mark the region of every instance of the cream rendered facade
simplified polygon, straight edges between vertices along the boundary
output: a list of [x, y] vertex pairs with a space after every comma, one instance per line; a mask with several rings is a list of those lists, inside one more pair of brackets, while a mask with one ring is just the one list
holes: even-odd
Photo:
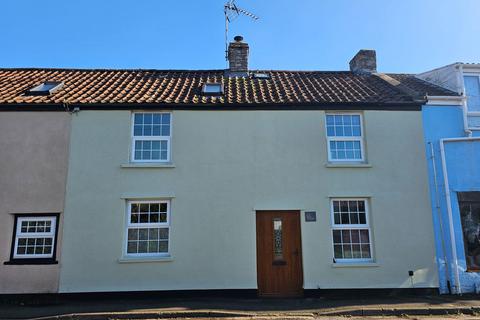
[[45, 214], [60, 213], [56, 250], [56, 259], [60, 260], [61, 242], [61, 233], [67, 170], [68, 150], [70, 127], [70, 115], [65, 112], [0, 112], [0, 119], [0, 181], [0, 294], [21, 293], [51, 293], [58, 292], [59, 264], [31, 264], [27, 262], [20, 264], [4, 264], [10, 262], [15, 215], [36, 214], [40, 215]]
[[[366, 165], [328, 165], [325, 123], [325, 111], [172, 111], [171, 165], [131, 165], [132, 111], [88, 111], [84, 110], [73, 115], [63, 232], [68, 236], [63, 240], [59, 292], [209, 289], [257, 289], [255, 210], [301, 210], [301, 231], [304, 289], [356, 288], [409, 288], [413, 286], [425, 288], [438, 287], [431, 211], [428, 194], [426, 159], [423, 143], [422, 116], [420, 111], [360, 111], [363, 119]], [[124, 256], [127, 200], [166, 199], [171, 200], [170, 258], [128, 260]], [[373, 263], [333, 264], [332, 225], [329, 199], [343, 197], [366, 198], [368, 202], [371, 233], [373, 241]], [[317, 211], [316, 222], [305, 222], [305, 211]], [[409, 270], [415, 271], [413, 279], [409, 277]]]

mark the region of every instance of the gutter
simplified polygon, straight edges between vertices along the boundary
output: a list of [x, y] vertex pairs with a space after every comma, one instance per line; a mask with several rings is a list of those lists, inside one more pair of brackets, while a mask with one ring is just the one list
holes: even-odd
[[446, 163], [445, 148], [445, 143], [450, 142], [478, 141], [480, 141], [480, 137], [462, 137], [458, 138], [446, 138], [440, 140], [440, 148], [441, 154], [442, 168], [444, 179], [444, 183], [447, 206], [447, 211], [449, 227], [449, 233], [451, 241], [452, 256], [454, 267], [454, 276], [455, 280], [454, 291], [455, 294], [462, 294], [461, 287], [459, 272], [458, 255], [457, 256], [456, 243], [453, 221], [452, 204], [450, 193], [450, 188], [448, 178], [448, 172]]
[[466, 97], [464, 96], [433, 96], [427, 95], [426, 97], [427, 101], [426, 105], [448, 105], [463, 106], [466, 99]]
[[[304, 103], [300, 102], [268, 103], [255, 104], [253, 103], [201, 103], [195, 104], [157, 103], [88, 103], [84, 104], [78, 103], [68, 103], [69, 109], [77, 107], [82, 110], [171, 110], [219, 111], [252, 110], [321, 110], [369, 110], [402, 111], [420, 111], [425, 101], [401, 101], [395, 102], [324, 102]], [[64, 107], [64, 103], [59, 104], [49, 103], [42, 104], [38, 103], [34, 104], [30, 103], [0, 103], [0, 111], [66, 111]]]

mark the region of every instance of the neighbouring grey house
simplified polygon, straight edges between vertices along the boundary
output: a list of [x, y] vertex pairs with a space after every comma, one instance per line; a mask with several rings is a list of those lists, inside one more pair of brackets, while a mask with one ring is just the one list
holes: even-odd
[[[248, 45], [238, 37], [229, 47], [230, 68], [223, 70], [92, 70], [70, 69], [0, 69], [0, 122], [15, 127], [1, 126], [2, 160], [12, 168], [2, 167], [2, 191], [0, 253], [6, 264], [1, 267], [20, 279], [22, 274], [8, 264], [21, 255], [23, 261], [53, 258], [46, 241], [63, 232], [61, 252], [56, 258], [60, 263], [58, 292], [223, 289], [257, 289], [262, 296], [296, 296], [309, 289], [438, 288], [438, 282], [422, 123], [422, 107], [426, 102], [425, 94], [448, 95], [449, 91], [408, 75], [384, 74], [376, 72], [375, 52], [363, 49], [350, 61], [351, 72], [248, 70]], [[16, 287], [0, 287], [3, 292], [36, 290], [51, 291], [57, 288], [44, 285], [29, 289], [20, 284]], [[22, 267], [41, 282], [42, 275], [32, 270], [47, 270], [50, 266], [31, 265]], [[48, 221], [61, 228], [54, 236], [42, 229]], [[31, 250], [30, 239], [44, 239]], [[26, 175], [21, 178], [8, 177], [13, 171]], [[35, 86], [41, 95], [26, 91]], [[31, 168], [33, 175], [23, 170], [24, 165]], [[45, 212], [55, 218], [43, 219]], [[36, 246], [43, 249], [38, 257]]]

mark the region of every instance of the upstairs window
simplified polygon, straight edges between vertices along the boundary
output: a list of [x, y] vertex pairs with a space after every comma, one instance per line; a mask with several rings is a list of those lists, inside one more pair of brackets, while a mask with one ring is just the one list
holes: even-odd
[[133, 113], [133, 120], [132, 145], [132, 153], [131, 157], [133, 162], [169, 162], [170, 160], [171, 123], [171, 113]]
[[480, 112], [480, 78], [479, 76], [475, 76], [471, 75], [473, 76], [464, 76], [465, 95], [467, 96], [467, 103], [468, 111], [471, 112]]
[[27, 90], [26, 94], [29, 95], [49, 95], [63, 87], [63, 83], [61, 82], [56, 82], [48, 81], [43, 83], [28, 90]]
[[328, 160], [331, 162], [359, 162], [364, 161], [362, 126], [361, 115], [359, 114], [327, 114], [326, 117], [327, 142], [328, 148]]
[[220, 83], [205, 83], [202, 88], [202, 93], [205, 95], [222, 95], [224, 91], [223, 89], [223, 85]]

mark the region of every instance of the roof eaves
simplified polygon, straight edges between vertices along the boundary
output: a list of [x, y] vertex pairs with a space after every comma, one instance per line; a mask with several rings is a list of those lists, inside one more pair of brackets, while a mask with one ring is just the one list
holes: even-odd
[[237, 110], [289, 110], [293, 111], [298, 110], [387, 110], [396, 111], [419, 110], [425, 101], [423, 100], [415, 101], [363, 102], [329, 102], [307, 103], [271, 103], [251, 104], [247, 103], [213, 104], [183, 104], [161, 103], [106, 103], [84, 104], [55, 104], [51, 103], [47, 104], [11, 103], [0, 103], [0, 111], [73, 111], [75, 107], [81, 110], [149, 110], [154, 109], [177, 110], [195, 110], [199, 111], [206, 110], [226, 110], [230, 111]]

